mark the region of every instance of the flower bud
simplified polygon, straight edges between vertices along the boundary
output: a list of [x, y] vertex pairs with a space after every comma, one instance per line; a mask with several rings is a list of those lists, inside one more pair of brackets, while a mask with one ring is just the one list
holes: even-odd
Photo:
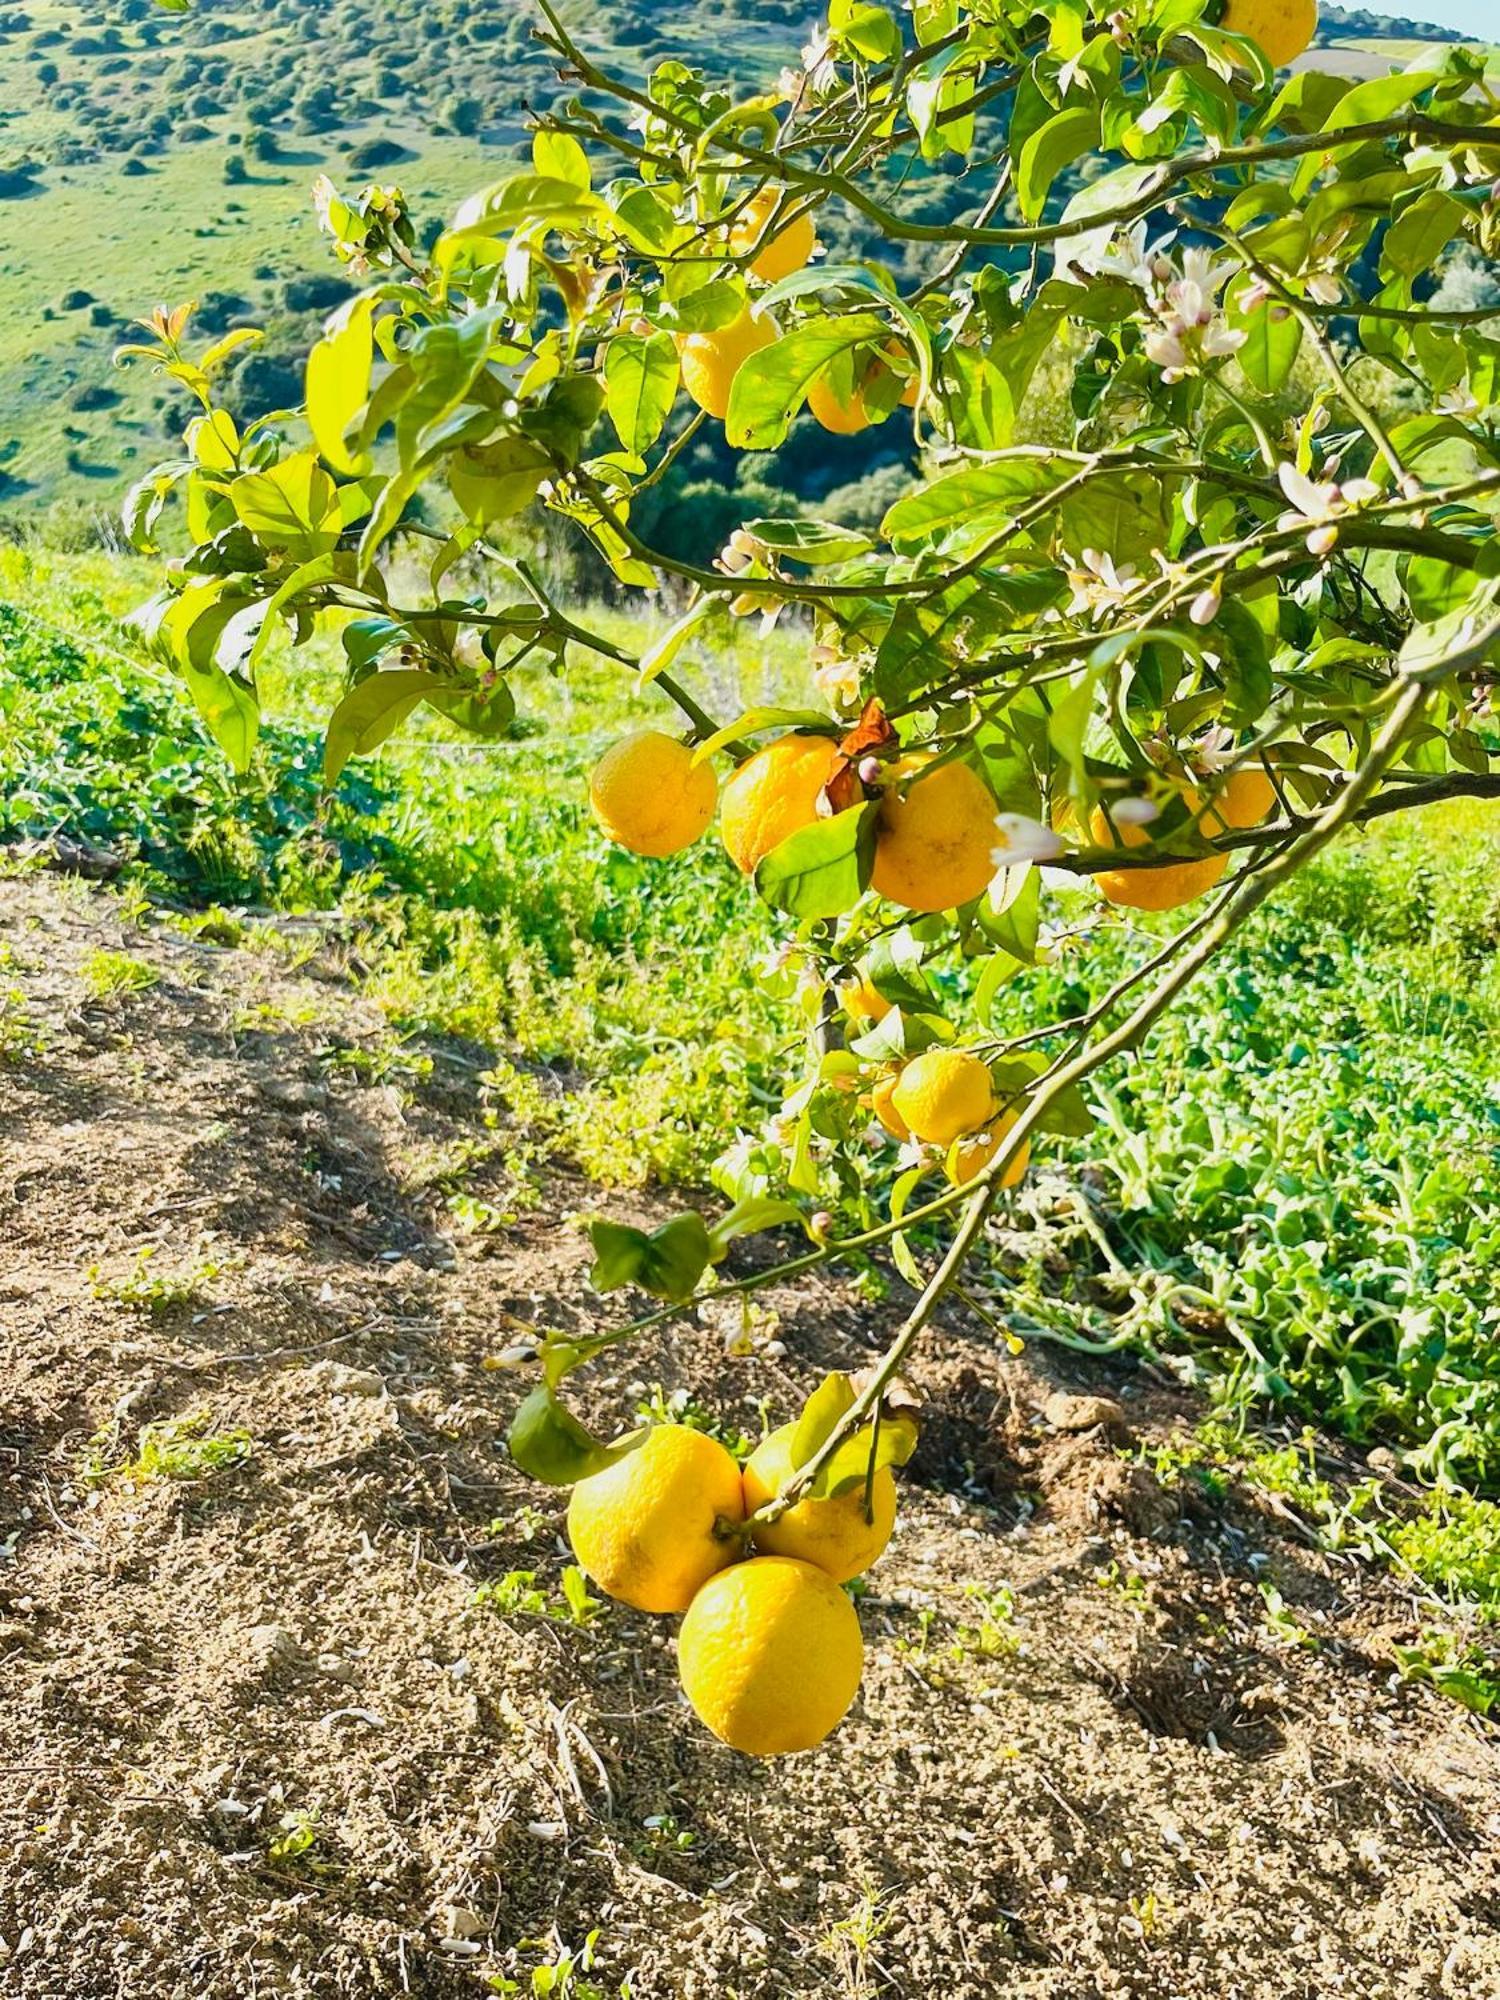
[[1306, 536], [1306, 545], [1309, 551], [1316, 556], [1325, 556], [1331, 554], [1338, 542], [1338, 527], [1330, 523], [1316, 528]]
[[874, 785], [879, 782], [882, 772], [881, 760], [872, 755], [866, 755], [858, 762], [857, 771], [860, 780], [867, 785]]
[[1220, 587], [1216, 584], [1200, 592], [1193, 600], [1189, 609], [1190, 620], [1196, 626], [1205, 627], [1213, 623], [1222, 607], [1222, 597]]
[[821, 1241], [827, 1239], [834, 1227], [834, 1218], [830, 1211], [818, 1210], [810, 1217], [809, 1227], [814, 1237]]

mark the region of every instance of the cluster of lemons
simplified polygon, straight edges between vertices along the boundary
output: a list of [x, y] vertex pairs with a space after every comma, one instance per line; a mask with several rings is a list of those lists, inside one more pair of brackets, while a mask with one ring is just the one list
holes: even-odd
[[[879, 807], [871, 885], [886, 900], [920, 914], [952, 909], [983, 894], [995, 872], [996, 800], [967, 764], [915, 754], [881, 765]], [[594, 770], [589, 794], [596, 818], [607, 836], [638, 854], [660, 858], [686, 848], [706, 832], [720, 803], [715, 772], [686, 744], [658, 730], [644, 729], [612, 744]], [[823, 792], [843, 761], [835, 739], [799, 731], [776, 739], [738, 766], [723, 790], [720, 834], [731, 859], [746, 874], [799, 829], [818, 819]], [[1209, 891], [1229, 865], [1226, 852], [1153, 866], [1101, 871], [1093, 877], [1106, 901], [1141, 910], [1168, 911]], [[1191, 784], [1177, 785], [1176, 794], [1205, 837], [1259, 825], [1276, 803], [1275, 789], [1265, 768], [1255, 765], [1231, 772], [1206, 804]], [[1138, 847], [1152, 837], [1139, 824], [1114, 824], [1104, 808], [1093, 810], [1089, 832], [1096, 845]]]
[[765, 1757], [812, 1748], [837, 1726], [856, 1697], [863, 1670], [863, 1645], [857, 1613], [841, 1586], [867, 1569], [885, 1549], [894, 1525], [897, 1493], [889, 1466], [880, 1466], [870, 1482], [826, 1498], [802, 1497], [766, 1525], [750, 1519], [782, 1491], [794, 1473], [795, 1423], [772, 1432], [741, 1467], [723, 1445], [703, 1432], [671, 1424], [651, 1428], [639, 1448], [572, 1488], [567, 1529], [576, 1560], [592, 1581], [610, 1596], [649, 1613], [684, 1614], [677, 1642], [681, 1684], [696, 1714], [721, 1741], [744, 1754]]

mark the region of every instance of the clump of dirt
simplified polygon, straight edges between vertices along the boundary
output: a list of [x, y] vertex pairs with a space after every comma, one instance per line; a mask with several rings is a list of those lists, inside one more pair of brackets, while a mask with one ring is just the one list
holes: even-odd
[[[869, 1669], [850, 1721], [817, 1753], [764, 1766], [736, 1758], [697, 1726], [677, 1692], [670, 1625], [611, 1605], [568, 1623], [560, 1501], [508, 1465], [502, 1437], [525, 1382], [485, 1364], [529, 1328], [589, 1325], [606, 1310], [585, 1288], [584, 1183], [521, 1171], [470, 1050], [430, 1047], [431, 1075], [392, 1070], [388, 1029], [341, 976], [336, 947], [247, 951], [126, 923], [110, 891], [27, 879], [0, 884], [6, 1010], [0, 1110], [0, 1987], [39, 2000], [475, 1994], [596, 1942], [574, 1997], [876, 1995], [1408, 2000], [1500, 1994], [1500, 1762], [1482, 1724], [1393, 1673], [1390, 1649], [1414, 1615], [1392, 1579], [1321, 1553], [1242, 1497], [1211, 1503], [1159, 1483], [1140, 1450], [1199, 1414], [1185, 1394], [1138, 1366], [1060, 1368], [950, 1314], [913, 1371], [929, 1412], [894, 1543], [860, 1597]], [[789, 1414], [822, 1369], [865, 1363], [891, 1321], [830, 1279], [783, 1290], [749, 1345], [712, 1308], [582, 1378], [595, 1414], [612, 1423], [683, 1396], [748, 1435]], [[139, 981], [97, 977], [101, 952], [139, 961]], [[1273, 1582], [1286, 1612], [1273, 1630], [1261, 1584]]]

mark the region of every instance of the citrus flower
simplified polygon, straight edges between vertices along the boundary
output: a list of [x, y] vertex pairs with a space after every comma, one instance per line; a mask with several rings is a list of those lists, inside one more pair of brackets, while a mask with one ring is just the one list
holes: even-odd
[[[997, 844], [990, 852], [997, 875], [1014, 866], [1053, 859], [1063, 851], [1063, 842], [1055, 831], [1041, 822], [1020, 814], [1001, 812], [996, 817], [995, 823], [999, 836]], [[992, 901], [998, 898], [999, 882], [991, 884]]]
[[1065, 558], [1067, 580], [1073, 593], [1065, 615], [1076, 616], [1088, 611], [1096, 622], [1100, 615], [1123, 604], [1140, 583], [1135, 566], [1128, 564], [1117, 568], [1112, 556], [1106, 552], [1084, 549], [1080, 559]]
[[1284, 461], [1277, 466], [1277, 479], [1291, 507], [1277, 519], [1281, 529], [1307, 528], [1306, 545], [1310, 553], [1320, 557], [1329, 554], [1338, 543], [1338, 518], [1378, 497], [1380, 489], [1371, 480], [1360, 478], [1344, 481], [1317, 482], [1291, 464]]

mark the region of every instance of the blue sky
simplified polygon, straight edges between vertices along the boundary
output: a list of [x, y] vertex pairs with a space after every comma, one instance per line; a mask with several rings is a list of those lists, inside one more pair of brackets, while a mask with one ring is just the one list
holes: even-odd
[[[1387, 4], [1377, 4], [1377, 0], [1363, 0], [1373, 11], [1402, 16], [1415, 20], [1424, 20], [1488, 40], [1500, 38], [1500, 17], [1495, 0], [1422, 0], [1422, 4], [1398, 4], [1398, 0], [1387, 0]], [[1350, 4], [1359, 4], [1359, 0], [1350, 0]]]

